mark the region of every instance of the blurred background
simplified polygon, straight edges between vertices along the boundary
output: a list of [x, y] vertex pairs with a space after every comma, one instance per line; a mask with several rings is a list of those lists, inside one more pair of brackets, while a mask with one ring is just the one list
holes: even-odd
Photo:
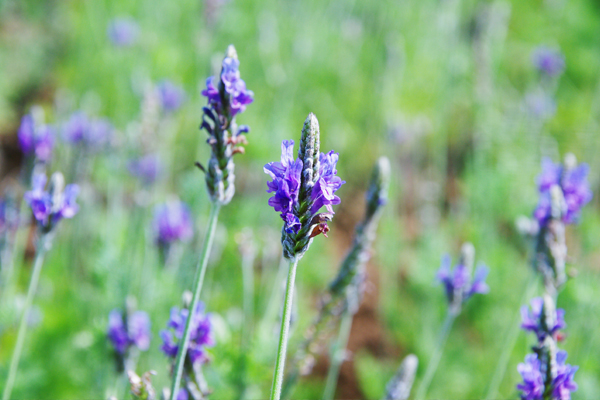
[[[320, 122], [322, 151], [339, 151], [338, 175], [348, 183], [337, 193], [341, 198], [328, 238], [318, 237], [298, 267], [296, 309], [289, 352], [291, 356], [316, 312], [317, 301], [350, 246], [354, 226], [363, 215], [364, 193], [373, 164], [380, 155], [389, 156], [393, 167], [391, 195], [380, 225], [373, 258], [369, 263], [367, 293], [352, 327], [349, 346], [353, 357], [343, 365], [337, 392], [339, 398], [374, 399], [382, 396], [387, 382], [404, 356], [412, 352], [420, 358], [419, 380], [431, 355], [447, 307], [443, 291], [434, 279], [444, 252], [456, 259], [463, 241], [475, 244], [477, 260], [489, 265], [489, 295], [473, 297], [455, 322], [428, 396], [447, 399], [483, 398], [510, 326], [514, 321], [530, 271], [530, 247], [514, 225], [520, 215], [530, 216], [537, 203], [536, 177], [543, 156], [559, 161], [570, 151], [589, 166], [594, 199], [583, 211], [580, 223], [567, 228], [571, 279], [557, 300], [566, 311], [567, 338], [560, 346], [569, 352], [569, 363], [581, 366], [575, 377], [580, 387], [573, 399], [590, 399], [600, 393], [600, 296], [600, 157], [600, 3], [596, 0], [475, 1], [467, 0], [348, 1], [284, 0], [77, 1], [5, 0], [0, 3], [0, 187], [5, 194], [27, 190], [19, 182], [23, 159], [16, 137], [22, 115], [32, 111], [57, 129], [57, 144], [49, 171], [63, 171], [67, 181], [81, 184], [79, 215], [62, 223], [43, 270], [13, 398], [101, 399], [113, 393], [117, 376], [106, 334], [109, 310], [124, 307], [127, 296], [135, 296], [137, 308], [150, 313], [153, 335], [150, 349], [139, 357], [138, 372], [156, 369], [155, 388], [169, 385], [167, 359], [160, 351], [159, 334], [193, 277], [210, 207], [203, 176], [193, 163], [209, 159], [205, 132], [199, 131], [205, 78], [218, 72], [227, 44], [237, 46], [241, 75], [256, 99], [237, 120], [251, 127], [245, 156], [236, 156], [236, 196], [222, 212], [202, 298], [212, 315], [217, 339], [205, 376], [216, 398], [268, 398], [277, 341], [277, 317], [270, 299], [279, 299], [280, 218], [267, 204], [265, 163], [279, 159], [282, 139], [298, 139], [306, 114], [314, 111]], [[0, 376], [5, 378], [16, 335], [19, 312], [29, 281], [34, 246], [33, 227], [25, 237], [24, 257], [18, 259], [0, 311]], [[154, 207], [176, 196], [189, 205], [195, 220], [193, 240], [180, 244], [167, 263], [155, 244], [152, 222]], [[59, 134], [72, 113], [79, 109], [95, 118], [107, 118], [114, 128], [108, 145], [85, 153]], [[254, 265], [254, 330], [246, 379], [240, 379], [240, 344], [242, 337], [242, 260]], [[516, 398], [517, 370], [533, 340], [520, 332], [500, 389], [500, 398]], [[295, 391], [294, 398], [320, 398], [328, 363], [325, 354]], [[184, 89], [180, 106], [161, 109], [149, 88], [166, 80]], [[155, 179], [143, 180], [130, 163], [146, 155], [161, 160]], [[535, 62], [540, 51], [563, 53], [565, 67], [550, 71]]]

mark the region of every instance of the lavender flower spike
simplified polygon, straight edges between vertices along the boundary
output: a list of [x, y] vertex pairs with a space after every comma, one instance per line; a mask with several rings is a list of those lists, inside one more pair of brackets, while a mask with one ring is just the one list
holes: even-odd
[[563, 54], [558, 50], [544, 46], [540, 46], [533, 51], [532, 56], [532, 61], [535, 67], [541, 72], [551, 77], [561, 75], [565, 68], [565, 59]]
[[544, 400], [548, 399], [557, 400], [571, 400], [571, 392], [576, 391], [578, 387], [574, 380], [574, 375], [578, 368], [565, 363], [567, 356], [566, 351], [556, 351], [542, 346], [536, 353], [527, 355], [524, 363], [519, 364], [517, 369], [524, 381], [517, 385], [517, 389], [521, 392], [521, 400]]
[[167, 112], [173, 112], [180, 108], [185, 101], [186, 97], [185, 91], [181, 87], [176, 85], [172, 82], [167, 80], [163, 80], [157, 85], [156, 89], [158, 94], [158, 98], [160, 102], [162, 109]]
[[40, 125], [37, 125], [32, 114], [28, 114], [23, 117], [18, 132], [18, 138], [21, 149], [26, 156], [33, 156], [40, 161], [45, 162], [50, 161], [54, 144], [54, 130], [49, 126], [44, 124]]
[[[211, 158], [205, 171], [207, 188], [213, 202], [223, 205], [228, 204], [231, 200], [235, 191], [234, 180], [235, 182], [233, 157], [235, 154], [244, 152], [242, 145], [246, 143], [245, 135], [250, 129], [246, 126], [237, 126], [235, 119], [236, 115], [244, 111], [247, 105], [253, 101], [253, 92], [246, 89], [246, 83], [240, 78], [239, 67], [239, 61], [234, 47], [230, 44], [223, 62], [220, 77], [209, 77], [206, 82], [207, 88], [201, 93], [208, 98], [208, 105], [203, 110], [203, 120], [200, 128], [206, 130], [209, 137], [207, 141], [211, 148]], [[199, 167], [205, 170], [198, 162]]]
[[[334, 213], [331, 205], [339, 204], [340, 200], [334, 193], [345, 183], [337, 175], [336, 165], [338, 160], [338, 154], [331, 151], [327, 154], [319, 153], [320, 141], [319, 125], [315, 116], [311, 112], [304, 123], [297, 160], [293, 160], [293, 141], [284, 141], [282, 145], [282, 153], [281, 162], [272, 162], [265, 165], [264, 170], [273, 180], [267, 183], [267, 192], [275, 194], [269, 200], [269, 205], [279, 212], [284, 224], [282, 231], [282, 240], [284, 251], [284, 256], [289, 259], [296, 257], [301, 257], [308, 248], [313, 238], [322, 233], [326, 236], [329, 229], [326, 223], [331, 220]], [[318, 213], [323, 206], [327, 209], [327, 213]]]
[[148, 350], [150, 343], [150, 320], [146, 312], [141, 311], [137, 311], [129, 313], [123, 313], [121, 310], [115, 309], [110, 312], [109, 316], [107, 332], [107, 337], [115, 351], [115, 358], [118, 372], [121, 372], [126, 369], [133, 367], [132, 363], [131, 352], [134, 349], [141, 351]]
[[172, 199], [164, 204], [160, 205], [155, 208], [153, 226], [157, 243], [162, 246], [168, 245], [176, 241], [188, 241], [193, 236], [193, 225], [190, 211], [186, 204], [176, 199]]
[[139, 26], [131, 17], [120, 17], [112, 20], [107, 27], [107, 36], [114, 45], [120, 47], [125, 47], [132, 46], [137, 40], [139, 33]]
[[467, 243], [463, 245], [461, 259], [452, 272], [451, 267], [451, 260], [449, 255], [445, 255], [442, 260], [442, 264], [437, 274], [437, 279], [443, 284], [450, 308], [455, 313], [460, 312], [461, 306], [465, 302], [475, 293], [485, 294], [489, 292], [489, 288], [485, 281], [489, 270], [484, 264], [479, 264], [476, 270], [473, 279], [471, 279], [471, 272], [473, 264], [474, 254], [474, 249], [471, 243]]
[[416, 374], [418, 366], [418, 358], [412, 354], [408, 354], [402, 362], [396, 373], [388, 383], [386, 387], [386, 394], [383, 400], [405, 400], [409, 398], [412, 387]]
[[79, 187], [75, 184], [64, 185], [64, 179], [62, 174], [57, 172], [52, 175], [51, 182], [47, 191], [45, 189], [47, 178], [45, 174], [38, 174], [33, 177], [32, 190], [25, 193], [24, 198], [27, 203], [31, 208], [34, 216], [37, 221], [39, 226], [44, 233], [51, 231], [62, 218], [71, 218], [78, 213], [79, 207], [76, 203], [76, 198], [79, 192]]
[[531, 300], [531, 310], [526, 306], [521, 307], [522, 323], [521, 328], [535, 333], [539, 343], [543, 342], [547, 336], [555, 337], [558, 330], [565, 328], [566, 324], [564, 320], [564, 309], [555, 309], [554, 303], [548, 295], [545, 295], [544, 298], [538, 297]]

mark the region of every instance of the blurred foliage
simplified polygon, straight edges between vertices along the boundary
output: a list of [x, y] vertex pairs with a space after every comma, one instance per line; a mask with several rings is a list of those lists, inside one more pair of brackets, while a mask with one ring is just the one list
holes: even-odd
[[[155, 368], [157, 389], [168, 385], [167, 359], [161, 354], [158, 334], [192, 278], [209, 206], [202, 175], [192, 163], [208, 159], [204, 133], [199, 130], [205, 78], [217, 71], [227, 44], [237, 47], [242, 75], [256, 100], [238, 120], [252, 128], [245, 156], [236, 157], [237, 195], [221, 214], [214, 251], [202, 298], [214, 316], [218, 342], [205, 373], [215, 399], [268, 397], [277, 342], [276, 316], [266, 313], [270, 296], [277, 300], [280, 219], [268, 206], [262, 165], [279, 157], [281, 139], [298, 139], [304, 118], [312, 110], [321, 121], [322, 149], [340, 152], [339, 175], [348, 182], [339, 192], [341, 199], [329, 238], [316, 240], [298, 268], [297, 311], [290, 351], [294, 349], [314, 315], [316, 298], [332, 277], [349, 244], [353, 226], [362, 215], [363, 195], [372, 164], [381, 153], [392, 158], [396, 177], [369, 271], [375, 317], [367, 324], [355, 323], [350, 341], [362, 348], [353, 360], [353, 374], [340, 382], [357, 388], [365, 399], [380, 396], [404, 354], [415, 353], [424, 372], [446, 307], [442, 290], [433, 283], [443, 252], [457, 253], [462, 241], [474, 242], [478, 259], [490, 266], [490, 294], [473, 299], [456, 321], [429, 393], [430, 398], [458, 399], [483, 397], [508, 331], [522, 302], [528, 271], [529, 248], [513, 226], [518, 215], [529, 215], [536, 204], [535, 178], [542, 155], [558, 159], [569, 151], [590, 164], [595, 199], [583, 212], [581, 224], [567, 231], [572, 267], [579, 272], [558, 298], [558, 305], [566, 310], [568, 362], [581, 366], [575, 377], [580, 386], [573, 399], [590, 399], [600, 392], [600, 366], [593, 356], [600, 353], [600, 301], [596, 293], [600, 283], [600, 170], [598, 125], [600, 116], [600, 2], [589, 0], [503, 1], [445, 0], [397, 1], [295, 0], [66, 1], [4, 0], [0, 5], [0, 131], [4, 143], [14, 143], [20, 117], [35, 103], [44, 107], [48, 121], [60, 124], [76, 108], [111, 119], [119, 132], [111, 151], [85, 160], [90, 170], [83, 184], [80, 215], [63, 223], [44, 267], [35, 304], [41, 309], [42, 321], [28, 333], [14, 398], [105, 398], [119, 388], [105, 332], [109, 310], [123, 306], [127, 294], [136, 295], [139, 308], [149, 312], [153, 323], [153, 346], [140, 358], [138, 373]], [[189, 100], [179, 112], [162, 117], [157, 134], [145, 149], [160, 153], [170, 171], [152, 189], [142, 189], [126, 171], [127, 159], [140, 152], [140, 111], [146, 85], [166, 78], [184, 86]], [[179, 267], [163, 269], [151, 233], [152, 206], [175, 194], [191, 205], [198, 229], [192, 243], [182, 246]], [[245, 227], [252, 227], [260, 251], [255, 264], [255, 335], [247, 365], [239, 351], [242, 314], [241, 260], [233, 237]], [[565, 54], [567, 69], [557, 81], [543, 81], [531, 64], [531, 51], [540, 44], [559, 47]], [[110, 43], [105, 32], [110, 19], [120, 16], [132, 16], [140, 26], [140, 38], [133, 47], [117, 48]], [[502, 398], [516, 397], [517, 367], [529, 350], [532, 339], [520, 334], [499, 393]], [[5, 376], [16, 333], [17, 311], [4, 311], [0, 345], [0, 378]], [[542, 86], [554, 96], [557, 113], [546, 121], [536, 117], [526, 108], [525, 97]], [[294, 396], [317, 399], [321, 394], [323, 373], [302, 381]], [[52, 170], [72, 171], [76, 153], [60, 143]], [[18, 281], [11, 294], [26, 293], [31, 258], [17, 260]], [[373, 332], [375, 343], [358, 341], [362, 332]]]

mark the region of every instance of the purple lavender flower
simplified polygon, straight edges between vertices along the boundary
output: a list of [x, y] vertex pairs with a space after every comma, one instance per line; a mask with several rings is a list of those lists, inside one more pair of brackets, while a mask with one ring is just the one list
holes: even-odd
[[[278, 211], [285, 223], [285, 229], [290, 233], [297, 233], [301, 226], [300, 220], [296, 214], [296, 210], [299, 206], [298, 199], [301, 181], [301, 175], [303, 167], [303, 163], [301, 159], [294, 160], [293, 152], [294, 140], [282, 141], [282, 154], [280, 162], [272, 162], [265, 165], [264, 170], [273, 180], [267, 183], [267, 192], [275, 194], [269, 199], [268, 204]], [[334, 194], [344, 183], [337, 175], [336, 165], [339, 157], [337, 153], [331, 151], [326, 154], [320, 153], [319, 157], [320, 161], [316, 183], [311, 189], [310, 196], [313, 202], [310, 210], [312, 214], [316, 214], [324, 205], [328, 213], [333, 214], [332, 206], [340, 203], [339, 197]]]
[[[192, 316], [190, 341], [187, 356], [192, 365], [197, 365], [205, 363], [209, 360], [206, 348], [214, 346], [215, 342], [213, 335], [211, 323], [209, 314], [203, 314], [204, 305], [200, 302]], [[161, 349], [169, 358], [175, 359], [179, 348], [179, 342], [182, 338], [189, 313], [188, 309], [179, 309], [173, 306], [166, 330], [159, 332], [163, 342]]]
[[539, 343], [543, 342], [548, 335], [554, 337], [558, 330], [566, 327], [564, 316], [565, 311], [562, 309], [557, 309], [552, 317], [546, 320], [552, 321], [552, 326], [548, 326], [543, 314], [544, 300], [540, 296], [531, 300], [531, 309], [525, 305], [521, 309], [522, 323], [521, 328], [527, 331], [535, 332]]
[[172, 200], [155, 208], [153, 226], [157, 242], [162, 245], [167, 245], [177, 240], [184, 241], [188, 241], [193, 235], [193, 225], [190, 211], [186, 204], [177, 200]]
[[563, 54], [558, 50], [544, 46], [540, 46], [533, 51], [532, 56], [532, 61], [534, 65], [539, 71], [551, 76], [556, 76], [561, 74], [565, 68], [565, 59]]
[[537, 354], [528, 354], [525, 358], [525, 362], [518, 365], [517, 370], [521, 375], [524, 382], [517, 384], [517, 389], [521, 391], [521, 400], [543, 400], [544, 388], [545, 390], [544, 381], [544, 377], [542, 371], [542, 365], [538, 358]]
[[480, 264], [475, 271], [473, 279], [471, 281], [471, 274], [469, 269], [463, 262], [455, 266], [454, 271], [451, 270], [451, 259], [449, 255], [445, 255], [442, 259], [441, 267], [438, 271], [436, 278], [444, 285], [446, 295], [449, 303], [452, 304], [459, 299], [462, 304], [476, 293], [485, 294], [489, 292], [489, 288], [485, 281], [489, 271], [485, 265]]
[[45, 189], [47, 178], [45, 174], [38, 174], [33, 177], [32, 184], [32, 190], [25, 193], [24, 198], [27, 203], [31, 208], [35, 218], [43, 229], [49, 230], [59, 222], [62, 218], [71, 218], [77, 214], [79, 208], [76, 203], [76, 199], [79, 192], [79, 187], [75, 184], [70, 184], [63, 188], [64, 182], [63, 174], [55, 173], [52, 177], [53, 183], [51, 191], [46, 191]]
[[179, 109], [186, 99], [186, 94], [182, 87], [176, 85], [170, 81], [164, 80], [158, 84], [156, 88], [161, 106], [164, 111], [171, 112], [175, 111]]
[[137, 40], [139, 33], [139, 26], [132, 18], [126, 17], [112, 19], [107, 28], [107, 34], [112, 43], [116, 46], [123, 47], [127, 47], [133, 45]]
[[562, 400], [570, 400], [570, 393], [576, 391], [578, 387], [574, 380], [574, 373], [578, 370], [578, 366], [572, 366], [565, 363], [567, 356], [567, 351], [558, 351], [556, 355], [557, 369], [557, 375], [553, 381], [553, 391], [552, 391], [554, 398]]
[[528, 93], [525, 97], [525, 105], [528, 112], [533, 116], [544, 120], [550, 118], [555, 115], [556, 109], [556, 103], [554, 99], [550, 96], [541, 91], [539, 92], [532, 92]]
[[150, 343], [150, 320], [147, 314], [142, 311], [137, 311], [128, 316], [126, 324], [123, 313], [117, 309], [110, 311], [107, 334], [108, 338], [117, 353], [124, 355], [130, 347], [134, 346], [140, 350], [144, 351], [148, 350]]
[[18, 131], [18, 137], [19, 143], [24, 154], [29, 155], [33, 155], [39, 160], [43, 162], [47, 162], [51, 159], [54, 142], [54, 131], [49, 125], [36, 125], [34, 118], [31, 114], [27, 114], [22, 118], [20, 127]]
[[[246, 83], [240, 78], [239, 65], [239, 59], [228, 56], [222, 61], [222, 69], [219, 82], [216, 77], [209, 77], [206, 81], [206, 89], [202, 91], [202, 95], [208, 98], [209, 105], [213, 106], [219, 115], [229, 110], [232, 117], [244, 111], [247, 105], [253, 102], [253, 92], [246, 89]], [[219, 83], [223, 85], [224, 91], [220, 92], [219, 87]]]
[[593, 194], [589, 187], [587, 179], [589, 168], [587, 164], [583, 163], [577, 166], [570, 168], [566, 168], [561, 164], [555, 164], [548, 158], [542, 159], [542, 172], [537, 178], [540, 195], [540, 199], [534, 214], [540, 225], [544, 225], [552, 215], [551, 198], [550, 188], [554, 185], [558, 185], [562, 190], [565, 202], [565, 208], [562, 219], [564, 223], [570, 224], [577, 221], [582, 207], [592, 199]]
[[138, 159], [129, 161], [127, 166], [130, 174], [138, 178], [145, 185], [152, 185], [160, 175], [162, 171], [162, 164], [157, 155], [149, 154]]
[[552, 393], [551, 399], [570, 400], [572, 392], [577, 390], [577, 385], [574, 381], [574, 375], [578, 368], [565, 363], [567, 355], [566, 351], [558, 351], [556, 354], [556, 375], [549, 384], [551, 387], [547, 389], [544, 379], [546, 375], [546, 365], [540, 361], [537, 354], [530, 354], [525, 357], [525, 362], [518, 365], [517, 370], [521, 375], [524, 382], [517, 384], [517, 389], [521, 391], [521, 400], [543, 400], [548, 397], [543, 396], [546, 393]]
[[72, 114], [70, 118], [65, 125], [63, 131], [63, 137], [65, 141], [71, 144], [82, 144], [91, 149], [97, 149], [109, 142], [111, 138], [113, 129], [112, 124], [106, 119], [89, 119], [87, 115], [83, 112], [79, 111]]

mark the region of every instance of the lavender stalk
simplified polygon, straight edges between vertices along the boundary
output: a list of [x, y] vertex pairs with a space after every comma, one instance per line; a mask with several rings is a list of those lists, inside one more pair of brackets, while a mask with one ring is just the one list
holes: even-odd
[[[204, 278], [221, 206], [228, 204], [231, 200], [235, 191], [234, 180], [234, 170], [233, 155], [244, 152], [242, 145], [246, 143], [244, 134], [249, 132], [249, 128], [245, 126], [238, 127], [235, 120], [236, 115], [244, 111], [247, 105], [253, 101], [253, 92], [246, 89], [246, 83], [240, 78], [239, 61], [234, 47], [230, 44], [222, 64], [222, 68], [219, 78], [209, 77], [206, 82], [207, 88], [201, 93], [208, 98], [208, 106], [203, 108], [203, 120], [200, 128], [205, 130], [209, 137], [207, 142], [211, 147], [211, 156], [206, 170], [199, 162], [195, 164], [205, 172], [205, 178], [208, 192], [211, 198], [211, 208], [208, 227], [201, 256], [198, 262], [193, 288], [193, 294], [190, 309], [195, 310], [198, 305]], [[191, 318], [189, 318], [185, 326], [174, 369], [171, 390], [170, 399], [175, 400], [178, 393], [190, 338]]]
[[[335, 193], [344, 183], [337, 175], [336, 165], [339, 156], [331, 150], [328, 154], [319, 153], [320, 141], [319, 125], [315, 116], [311, 112], [304, 123], [297, 160], [293, 159], [293, 141], [283, 141], [281, 162], [273, 162], [265, 165], [264, 170], [273, 180], [267, 183], [268, 191], [275, 194], [269, 200], [269, 204], [279, 213], [284, 222], [282, 233], [283, 256], [289, 261], [289, 266], [282, 320], [271, 394], [271, 399], [280, 400], [283, 381], [294, 285], [297, 264], [309, 247], [314, 237], [322, 233], [326, 236], [329, 229], [327, 223], [334, 215], [332, 205], [341, 203]], [[327, 213], [318, 213], [324, 205], [327, 209]]]
[[446, 255], [442, 260], [442, 264], [437, 274], [437, 278], [444, 286], [448, 302], [448, 308], [446, 317], [439, 334], [434, 350], [423, 379], [420, 384], [415, 396], [417, 400], [424, 399], [430, 384], [434, 376], [440, 361], [447, 338], [455, 318], [459, 315], [465, 302], [476, 293], [484, 294], [488, 292], [489, 288], [485, 282], [488, 272], [488, 268], [481, 263], [477, 268], [472, 279], [471, 274], [474, 262], [475, 250], [471, 243], [466, 243], [462, 246], [461, 253], [461, 258], [458, 265], [451, 271], [451, 261], [450, 257]]
[[338, 274], [330, 284], [327, 292], [321, 302], [321, 308], [317, 317], [308, 330], [303, 343], [297, 351], [294, 363], [294, 369], [287, 378], [283, 389], [284, 399], [288, 395], [300, 374], [307, 375], [311, 368], [311, 349], [328, 323], [333, 319], [342, 318], [337, 341], [334, 344], [324, 397], [325, 399], [330, 398], [334, 395], [340, 367], [343, 361], [353, 317], [358, 310], [362, 297], [364, 283], [366, 275], [365, 267], [371, 255], [371, 250], [379, 220], [383, 207], [387, 203], [390, 175], [390, 164], [387, 158], [381, 157], [377, 162], [374, 168], [366, 196], [366, 209], [363, 221], [357, 226], [352, 247], [340, 267]]
[[396, 373], [389, 382], [386, 387], [386, 394], [383, 400], [406, 400], [409, 398], [411, 389], [415, 378], [418, 366], [418, 359], [415, 355], [411, 354], [407, 356], [402, 362]]
[[45, 255], [50, 248], [57, 224], [64, 218], [72, 218], [78, 211], [78, 206], [75, 201], [80, 188], [73, 184], [65, 186], [62, 174], [56, 172], [52, 177], [48, 192], [45, 189], [47, 178], [45, 174], [35, 175], [33, 179], [33, 189], [25, 194], [25, 200], [30, 206], [37, 221], [39, 238], [32, 274], [18, 332], [16, 345], [12, 356], [7, 379], [3, 394], [3, 400], [10, 399], [16, 376], [27, 329], [27, 322], [29, 314], [37, 288]]

